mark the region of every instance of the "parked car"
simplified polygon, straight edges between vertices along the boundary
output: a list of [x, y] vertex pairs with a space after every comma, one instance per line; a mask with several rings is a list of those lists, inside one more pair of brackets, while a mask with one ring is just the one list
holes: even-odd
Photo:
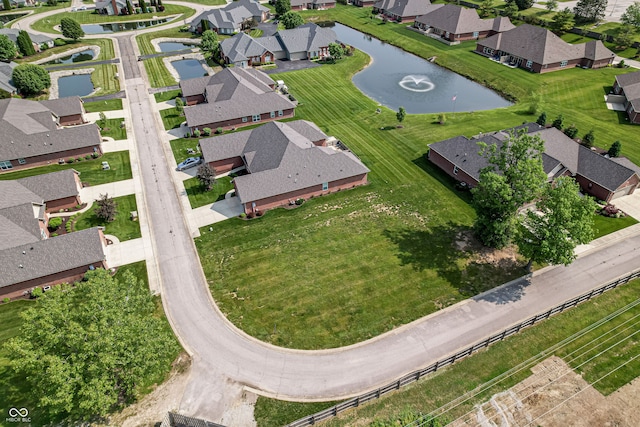
[[177, 170], [180, 171], [188, 169], [192, 167], [194, 167], [202, 163], [202, 158], [200, 157], [190, 157], [185, 160], [177, 165]]

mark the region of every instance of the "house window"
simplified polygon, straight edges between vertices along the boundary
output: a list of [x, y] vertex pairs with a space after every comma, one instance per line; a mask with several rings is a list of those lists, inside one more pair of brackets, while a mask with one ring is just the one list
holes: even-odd
[[269, 55], [265, 55], [265, 62], [271, 62], [271, 56]]
[[275, 112], [270, 112], [270, 118], [275, 118], [276, 114]]
[[566, 67], [568, 63], [568, 62], [569, 61], [565, 60], [560, 63], [560, 67]]
[[12, 166], [11, 161], [0, 161], [0, 168], [1, 170], [5, 170], [12, 169]]
[[328, 182], [326, 182], [322, 184], [322, 190], [324, 191], [328, 190], [329, 186], [328, 187]]
[[526, 65], [527, 68], [531, 68], [533, 63], [532, 60], [527, 60]]
[[479, 36], [479, 32], [475, 31], [474, 33], [473, 31], [473, 38], [478, 38]]
[[242, 122], [245, 123], [249, 120], [248, 119], [247, 117], [242, 117]]
[[279, 110], [278, 112], [278, 116], [281, 116], [279, 117], [283, 116], [283, 110]]
[[27, 163], [26, 159], [22, 158], [19, 158], [18, 161], [19, 164], [22, 165], [26, 164]]
[[253, 115], [252, 117], [252, 121], [255, 122], [259, 122], [261, 119], [260, 114], [256, 114], [258, 115]]
[[458, 172], [458, 170], [457, 166], [454, 166], [453, 172], [456, 176]]

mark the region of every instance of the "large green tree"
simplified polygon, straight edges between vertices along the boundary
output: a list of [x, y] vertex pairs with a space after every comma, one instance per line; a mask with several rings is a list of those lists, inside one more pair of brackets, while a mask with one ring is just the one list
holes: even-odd
[[569, 8], [564, 8], [564, 9], [556, 13], [551, 22], [550, 25], [551, 30], [557, 34], [563, 34], [565, 33], [575, 26], [574, 15]]
[[607, 0], [579, 0], [574, 9], [575, 18], [579, 23], [586, 22], [596, 22], [603, 18], [604, 16], [607, 5]]
[[636, 29], [640, 29], [640, 2], [635, 2], [627, 8], [621, 17], [621, 22], [628, 25], [632, 26]]
[[86, 273], [86, 281], [73, 286], [56, 287], [38, 299], [37, 306], [25, 310], [21, 315], [24, 321], [19, 336], [10, 340], [6, 345], [9, 352], [12, 369], [23, 375], [29, 386], [33, 400], [48, 416], [57, 419], [67, 418], [89, 420], [93, 417], [105, 415], [135, 400], [140, 388], [160, 379], [169, 368], [173, 359], [179, 351], [179, 347], [166, 322], [156, 314], [156, 304], [149, 290], [129, 273], [119, 280], [114, 279], [107, 270], [99, 269]]
[[577, 245], [588, 243], [593, 237], [593, 219], [597, 204], [590, 197], [581, 195], [579, 186], [571, 177], [560, 177], [546, 187], [534, 210], [527, 210], [519, 222], [515, 241], [519, 248], [519, 252], [529, 260], [529, 268], [533, 262], [549, 264], [560, 264], [569, 265], [575, 258], [575, 249]]
[[73, 19], [69, 18], [62, 18], [60, 22], [60, 27], [62, 35], [66, 38], [72, 39], [73, 40], [77, 40], [85, 36], [85, 34], [81, 26], [78, 22]]
[[277, 15], [280, 16], [284, 15], [286, 13], [291, 10], [291, 7], [290, 0], [276, 0], [275, 5], [275, 10]]
[[542, 154], [544, 150], [544, 143], [538, 135], [531, 135], [521, 131], [517, 133], [512, 133], [500, 146], [481, 144], [481, 151], [488, 160], [489, 165], [481, 171], [479, 182], [472, 192], [473, 196], [472, 205], [476, 211], [477, 217], [474, 226], [477, 235], [485, 245], [499, 248], [508, 244], [514, 232], [515, 218], [519, 209], [524, 205], [536, 199], [542, 190], [547, 178], [542, 165]]
[[10, 0], [3, 0], [3, 9], [4, 11], [8, 11], [12, 9], [11, 5]]
[[280, 20], [286, 29], [292, 29], [302, 25], [304, 21], [301, 15], [293, 11], [289, 11], [281, 16]]
[[39, 65], [31, 64], [27, 63], [16, 66], [12, 73], [12, 79], [19, 92], [25, 95], [29, 95], [36, 94], [51, 86], [51, 81], [49, 73], [45, 68]]
[[219, 48], [218, 36], [216, 32], [212, 30], [207, 30], [202, 33], [201, 45], [200, 46], [202, 51], [209, 54], [214, 57], [216, 56]]
[[15, 44], [5, 35], [1, 33], [0, 38], [0, 61], [10, 61], [16, 57], [17, 53], [17, 49]]
[[20, 52], [24, 56], [29, 56], [35, 54], [35, 49], [32, 41], [28, 33], [24, 30], [20, 30], [18, 34], [16, 43]]

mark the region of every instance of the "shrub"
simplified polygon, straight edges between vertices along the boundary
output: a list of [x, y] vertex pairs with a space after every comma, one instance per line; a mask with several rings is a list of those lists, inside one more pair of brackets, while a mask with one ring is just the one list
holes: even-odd
[[545, 126], [546, 125], [547, 117], [546, 112], [542, 112], [538, 118], [536, 122], [537, 124], [541, 126]]
[[83, 160], [83, 157], [78, 157], [77, 159], [76, 157], [76, 162], [79, 162]]
[[210, 136], [212, 131], [211, 128], [206, 127], [202, 129], [204, 130], [202, 131], [204, 136]]
[[251, 212], [247, 214], [247, 218], [250, 219], [252, 219], [254, 217], [254, 213], [252, 212]]
[[569, 138], [573, 138], [572, 139], [576, 137], [578, 133], [578, 129], [573, 124], [565, 129], [564, 128], [564, 132]]
[[190, 138], [191, 135], [190, 132], [186, 132], [185, 134], [185, 138]]
[[584, 135], [583, 140], [583, 145], [589, 148], [590, 148], [593, 146], [595, 137], [594, 136], [593, 132], [594, 132], [592, 128], [588, 133]]
[[74, 158], [70, 158], [65, 162], [69, 163], [69, 164], [74, 162], [75, 160]]
[[94, 159], [98, 158], [99, 154], [96, 152], [95, 152], [91, 154], [91, 157]]
[[623, 68], [625, 67], [625, 63], [624, 60], [622, 60], [615, 66], [618, 68]]
[[256, 215], [257, 217], [261, 217], [263, 214], [264, 213], [260, 210], [258, 210], [257, 212], [256, 210]]
[[608, 151], [608, 155], [611, 157], [617, 157], [620, 155], [621, 149], [621, 145], [620, 141], [615, 141], [611, 146]]
[[54, 233], [56, 232], [52, 233], [51, 232], [50, 237], [54, 237], [58, 236], [58, 233]]
[[201, 134], [201, 133], [199, 129], [195, 129], [197, 130], [194, 130], [193, 135], [195, 138], [199, 138]]
[[240, 214], [239, 217], [243, 219], [246, 218], [246, 214], [244, 212]]
[[223, 129], [222, 127], [218, 127], [216, 130], [217, 135], [218, 134], [222, 134], [223, 133]]
[[601, 214], [605, 216], [612, 217], [616, 217], [620, 212], [620, 210], [613, 205], [612, 204], [608, 204], [601, 210]]
[[562, 130], [563, 121], [563, 117], [562, 114], [559, 114], [554, 120], [552, 124], [552, 126], [559, 130]]
[[3, 301], [4, 303], [8, 303], [12, 300], [10, 298], [6, 297], [4, 299], [3, 297]]
[[85, 155], [85, 160], [90, 160], [91, 159], [91, 155], [87, 155], [86, 157]]
[[304, 199], [302, 198], [298, 198], [297, 200], [296, 198], [295, 204], [299, 206], [300, 204], [301, 206], [304, 202]]
[[60, 38], [56, 38], [54, 41], [54, 46], [63, 46], [67, 44], [65, 40]]
[[49, 220], [49, 222], [48, 227], [53, 230], [54, 230], [61, 226], [63, 221], [62, 218], [58, 217], [54, 217]]
[[438, 123], [442, 125], [446, 124], [446, 115], [443, 113], [442, 113], [438, 115], [437, 119]]

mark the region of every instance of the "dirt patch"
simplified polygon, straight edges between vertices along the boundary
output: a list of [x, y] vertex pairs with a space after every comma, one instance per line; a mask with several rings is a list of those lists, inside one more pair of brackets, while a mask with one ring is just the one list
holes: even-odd
[[469, 261], [481, 264], [489, 264], [498, 267], [503, 267], [509, 264], [514, 265], [519, 264], [517, 253], [517, 247], [511, 246], [501, 249], [494, 249], [485, 246], [473, 236], [471, 231], [465, 230], [457, 233], [454, 244], [457, 250], [474, 254]]
[[456, 427], [477, 426], [493, 426], [509, 427], [540, 426], [544, 427], [561, 426], [588, 427], [592, 426], [615, 427], [632, 427], [640, 425], [640, 409], [637, 404], [637, 397], [640, 392], [640, 379], [635, 380], [608, 396], [604, 396], [587, 383], [580, 375], [576, 373], [560, 358], [552, 356], [532, 368], [533, 375], [506, 391], [494, 395], [489, 401], [477, 406], [473, 412], [451, 424]]

